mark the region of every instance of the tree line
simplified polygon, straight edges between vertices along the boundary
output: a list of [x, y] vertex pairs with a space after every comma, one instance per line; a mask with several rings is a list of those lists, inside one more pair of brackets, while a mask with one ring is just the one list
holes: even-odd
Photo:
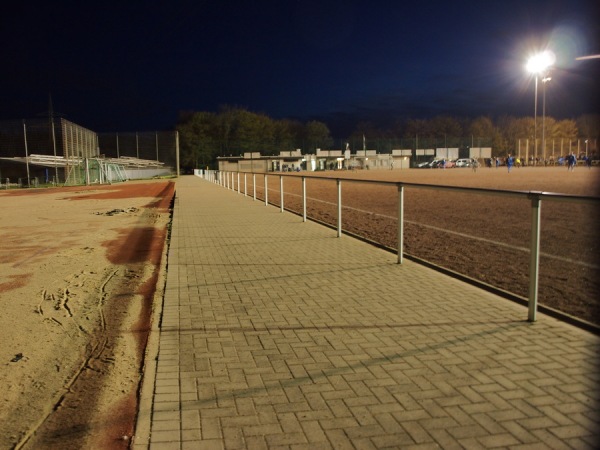
[[242, 108], [232, 107], [222, 107], [219, 112], [182, 112], [177, 128], [180, 136], [180, 152], [181, 162], [184, 167], [198, 168], [212, 165], [218, 156], [240, 156], [247, 152], [259, 152], [263, 155], [275, 155], [284, 150], [326, 148], [334, 144], [329, 129], [325, 123], [317, 121], [301, 122], [297, 120], [285, 119], [275, 120], [264, 114], [252, 112]]
[[[352, 150], [361, 149], [365, 146], [381, 153], [389, 152], [393, 148], [423, 148], [481, 146], [492, 147], [494, 155], [503, 155], [514, 151], [519, 139], [533, 141], [535, 126], [533, 117], [518, 118], [511, 116], [503, 116], [495, 120], [489, 117], [480, 117], [468, 119], [444, 115], [428, 119], [412, 119], [396, 122], [391, 128], [380, 128], [371, 122], [359, 122], [348, 136], [334, 139], [327, 124], [314, 120], [305, 122], [289, 119], [273, 119], [264, 114], [249, 111], [244, 108], [224, 106], [217, 112], [182, 112], [177, 127], [180, 137], [180, 154], [182, 166], [188, 168], [213, 167], [218, 156], [240, 156], [247, 152], [259, 152], [263, 155], [277, 155], [281, 151], [287, 151], [299, 148], [305, 153], [314, 153], [316, 149], [344, 149], [347, 142]], [[597, 140], [600, 134], [600, 115], [583, 115], [576, 119], [558, 120], [548, 116], [544, 118], [542, 131], [542, 118], [538, 116], [537, 133], [539, 147], [543, 134], [546, 141], [586, 139]]]

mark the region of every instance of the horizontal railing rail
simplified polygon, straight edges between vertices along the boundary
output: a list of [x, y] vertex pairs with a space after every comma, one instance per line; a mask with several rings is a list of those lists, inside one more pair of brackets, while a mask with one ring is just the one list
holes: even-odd
[[284, 178], [300, 178], [302, 185], [302, 221], [307, 222], [307, 207], [306, 184], [307, 179], [332, 181], [336, 183], [337, 191], [337, 213], [336, 228], [338, 237], [342, 237], [342, 183], [354, 183], [396, 186], [398, 193], [397, 264], [403, 264], [404, 242], [404, 189], [408, 187], [418, 189], [422, 189], [516, 198], [529, 200], [531, 205], [530, 213], [531, 227], [528, 298], [528, 321], [533, 322], [537, 320], [539, 277], [540, 242], [541, 218], [541, 207], [543, 201], [578, 203], [600, 207], [600, 198], [589, 196], [580, 196], [568, 194], [539, 191], [525, 191], [499, 190], [484, 188], [437, 185], [407, 182], [357, 179], [340, 177], [332, 177], [316, 176], [294, 173], [271, 173], [212, 171], [208, 170], [200, 173], [203, 178], [244, 195], [248, 195], [248, 176], [252, 176], [253, 198], [257, 201], [256, 184], [256, 176], [264, 176], [264, 199], [265, 205], [269, 205], [268, 192], [268, 177], [279, 177], [280, 211], [284, 212]]

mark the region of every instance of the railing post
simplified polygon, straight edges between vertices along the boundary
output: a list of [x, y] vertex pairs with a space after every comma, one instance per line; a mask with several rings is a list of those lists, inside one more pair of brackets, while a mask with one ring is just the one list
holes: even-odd
[[284, 176], [280, 175], [280, 211], [283, 212], [284, 212], [284, 202], [283, 183], [283, 177]]
[[338, 207], [337, 216], [337, 237], [341, 237], [342, 235], [342, 196], [341, 183], [341, 179], [337, 178], [337, 209]]
[[398, 258], [397, 263], [402, 265], [403, 259], [403, 234], [404, 228], [403, 219], [404, 215], [403, 210], [403, 205], [404, 189], [402, 184], [398, 184], [398, 227], [397, 231], [398, 249]]
[[244, 195], [246, 198], [247, 194], [247, 175], [248, 174], [244, 173]]
[[307, 206], [306, 185], [306, 177], [302, 175], [302, 188], [303, 208], [303, 222], [307, 222]]
[[265, 172], [264, 179], [264, 188], [265, 202], [265, 206], [268, 206], [268, 186], [267, 175]]
[[253, 173], [253, 200], [256, 201], [256, 174]]
[[240, 174], [241, 173], [237, 172], [237, 190], [238, 194], [241, 194], [241, 189], [240, 178]]
[[531, 204], [532, 208], [531, 236], [530, 259], [529, 284], [528, 317], [528, 321], [532, 322], [536, 321], [536, 317], [538, 296], [539, 272], [540, 229], [541, 205], [541, 199], [539, 194], [530, 193]]

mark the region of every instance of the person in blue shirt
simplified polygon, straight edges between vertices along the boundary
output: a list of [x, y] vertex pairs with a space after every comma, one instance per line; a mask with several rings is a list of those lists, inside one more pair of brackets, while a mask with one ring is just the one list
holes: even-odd
[[510, 155], [512, 154], [508, 154], [508, 156], [506, 160], [507, 170], [508, 168], [508, 173], [510, 173], [512, 168], [514, 164], [514, 158]]

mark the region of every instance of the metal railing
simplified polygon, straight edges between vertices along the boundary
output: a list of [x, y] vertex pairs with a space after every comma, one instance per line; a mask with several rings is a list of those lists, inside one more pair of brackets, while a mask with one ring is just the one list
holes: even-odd
[[[302, 186], [302, 221], [307, 222], [307, 212], [306, 179], [335, 181], [337, 189], [337, 219], [336, 223], [337, 237], [342, 237], [342, 183], [363, 183], [392, 186], [396, 186], [398, 192], [397, 263], [403, 264], [404, 242], [404, 187], [471, 194], [479, 194], [530, 200], [531, 235], [529, 248], [530, 254], [529, 268], [528, 305], [528, 321], [533, 322], [537, 320], [539, 277], [541, 214], [542, 201], [580, 203], [589, 205], [600, 206], [600, 198], [595, 197], [553, 193], [538, 191], [516, 191], [424, 184], [414, 183], [328, 177], [292, 174], [283, 174], [244, 172], [200, 171], [196, 174], [226, 188], [236, 191], [240, 194], [248, 195], [247, 182], [247, 177], [252, 175], [253, 193], [253, 199], [257, 201], [256, 188], [256, 175], [264, 176], [264, 199], [265, 205], [269, 205], [268, 194], [268, 176], [279, 177], [280, 205], [280, 211], [284, 212], [284, 177], [301, 178]], [[243, 192], [241, 180], [242, 175], [244, 187]]]

